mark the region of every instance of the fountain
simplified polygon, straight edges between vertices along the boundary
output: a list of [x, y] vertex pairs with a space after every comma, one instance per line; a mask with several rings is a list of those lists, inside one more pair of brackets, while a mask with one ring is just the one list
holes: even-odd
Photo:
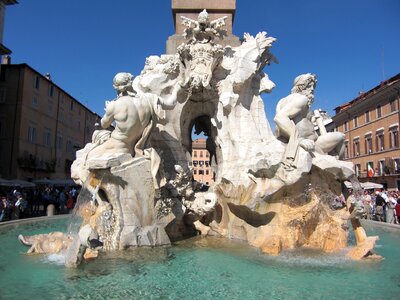
[[[266, 118], [261, 93], [271, 92], [275, 86], [263, 69], [277, 60], [270, 51], [276, 39], [262, 32], [254, 36], [246, 33], [240, 46], [221, 46], [216, 39], [224, 38], [225, 17], [210, 22], [206, 9], [199, 14], [197, 20], [182, 17], [187, 41], [178, 47], [176, 55], [149, 56], [142, 73], [134, 78], [130, 73], [117, 73], [113, 83], [118, 98], [106, 103], [105, 114], [101, 121], [102, 130], [95, 131], [91, 142], [78, 152], [71, 169], [72, 177], [84, 190], [74, 213], [76, 217], [69, 234], [34, 237], [21, 236], [20, 240], [29, 245], [52, 243], [53, 247], [35, 247], [36, 252], [51, 252], [66, 251], [66, 267], [76, 267], [83, 261], [134, 248], [164, 246], [198, 235], [239, 240], [269, 255], [276, 255], [297, 249], [315, 249], [330, 253], [340, 253], [344, 248], [352, 259], [362, 259], [371, 256], [377, 237], [367, 237], [360, 223], [357, 199], [350, 201], [347, 209], [332, 208], [331, 201], [342, 192], [342, 182], [354, 178], [353, 164], [341, 160], [344, 149], [344, 135], [339, 132], [327, 132], [318, 113], [310, 110], [317, 82], [316, 76], [308, 73], [296, 77], [290, 94], [278, 102], [274, 121], [278, 132], [274, 135]], [[192, 181], [190, 132], [195, 120], [199, 120], [209, 139], [210, 162], [215, 170], [215, 184], [205, 193]], [[350, 218], [358, 244], [349, 250], [347, 222]], [[115, 123], [115, 127], [111, 132], [106, 128]]]

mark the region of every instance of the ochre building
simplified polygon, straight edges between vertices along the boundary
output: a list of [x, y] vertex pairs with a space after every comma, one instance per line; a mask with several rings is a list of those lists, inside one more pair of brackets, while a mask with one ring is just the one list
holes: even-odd
[[[344, 132], [346, 136], [345, 147], [345, 159], [354, 162], [355, 172], [361, 182], [371, 181], [383, 184], [386, 188], [393, 189], [400, 188], [400, 159], [399, 136], [399, 126], [400, 116], [399, 112], [400, 90], [400, 74], [397, 74], [368, 91], [360, 94], [357, 98], [336, 108], [336, 114], [333, 119], [337, 131]], [[368, 168], [370, 171], [368, 175]]]
[[206, 147], [206, 138], [200, 138], [192, 142], [192, 156], [193, 178], [197, 181], [203, 183], [207, 185], [211, 185], [214, 181], [213, 180], [213, 172], [211, 167], [211, 163], [210, 154]]
[[70, 178], [70, 167], [75, 157], [75, 152], [89, 142], [95, 127], [95, 123], [99, 121], [99, 116], [91, 111], [52, 81], [49, 74], [44, 76], [26, 64], [11, 64], [8, 57], [6, 63], [1, 65], [0, 82], [0, 177], [7, 179], [15, 179], [32, 180], [45, 178], [54, 179], [63, 179]]

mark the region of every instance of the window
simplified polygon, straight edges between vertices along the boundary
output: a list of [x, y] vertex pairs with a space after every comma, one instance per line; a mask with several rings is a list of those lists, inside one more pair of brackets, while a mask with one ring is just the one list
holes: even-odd
[[355, 164], [354, 166], [355, 170], [355, 174], [358, 178], [359, 177], [361, 172], [360, 173], [361, 169], [361, 165], [359, 164]]
[[359, 138], [355, 138], [353, 141], [353, 150], [354, 156], [359, 156], [360, 154], [360, 143]]
[[197, 170], [194, 170], [193, 173], [195, 176], [197, 174]]
[[206, 175], [209, 175], [209, 170], [206, 170]]
[[48, 96], [53, 97], [54, 91], [54, 86], [53, 85], [49, 85], [48, 90]]
[[[367, 176], [369, 177], [373, 177], [375, 175], [374, 172], [375, 172], [374, 169], [374, 163], [371, 161], [366, 163]], [[369, 169], [370, 168], [373, 172], [370, 172]]]
[[34, 95], [32, 99], [32, 107], [37, 108], [39, 104], [39, 101], [38, 96]]
[[399, 147], [399, 139], [398, 130], [398, 126], [394, 126], [389, 129], [389, 145], [390, 149], [397, 148]]
[[207, 166], [208, 168], [210, 164], [209, 161], [205, 161], [206, 168]]
[[344, 131], [348, 131], [348, 123], [346, 120], [344, 123]]
[[193, 162], [193, 166], [197, 166], [198, 162], [199, 161], [195, 160]]
[[378, 105], [376, 109], [377, 113], [377, 118], [381, 118], [382, 116], [382, 109], [380, 105]]
[[204, 175], [204, 170], [199, 170], [199, 175]]
[[204, 151], [200, 150], [200, 157], [203, 157], [203, 152]]
[[349, 158], [349, 142], [347, 141], [345, 141], [344, 147], [345, 145], [344, 157], [345, 159]]
[[370, 114], [369, 110], [365, 112], [365, 123], [369, 123], [370, 121]]
[[390, 110], [391, 112], [395, 112], [397, 109], [396, 101], [397, 100], [394, 99], [390, 100], [389, 105], [390, 103]]
[[40, 80], [39, 76], [35, 76], [34, 78], [34, 82], [33, 84], [35, 89], [39, 89], [40, 85]]
[[60, 149], [62, 148], [62, 142], [63, 144], [62, 137], [61, 135], [57, 135], [57, 148]]
[[373, 149], [372, 142], [372, 134], [369, 134], [365, 136], [365, 154], [371, 154]]
[[210, 152], [206, 151], [206, 157], [209, 157], [209, 153]]
[[48, 102], [48, 106], [47, 113], [49, 116], [52, 116], [53, 110], [53, 102], [49, 100]]
[[356, 115], [353, 120], [354, 129], [355, 128], [359, 127], [358, 126], [358, 119]]
[[384, 134], [383, 130], [379, 131], [378, 131], [376, 135], [376, 149], [377, 153], [379, 151], [383, 151], [384, 149]]
[[73, 111], [73, 109], [74, 103], [72, 99], [70, 105], [70, 110]]
[[190, 165], [188, 166], [192, 166], [192, 162], [187, 163]]
[[383, 175], [385, 172], [385, 162], [384, 160], [380, 160], [378, 166], [379, 164], [379, 170], [378, 168], [379, 174], [379, 175]]
[[59, 118], [60, 122], [64, 122], [64, 109], [62, 108], [60, 108]]
[[80, 120], [78, 120], [77, 125], [78, 130], [80, 130], [81, 126], [81, 124]]
[[37, 135], [36, 128], [33, 126], [29, 126], [28, 131], [28, 139], [29, 141], [34, 143], [36, 140], [36, 133]]
[[204, 162], [205, 161], [199, 161], [199, 165], [202, 166], [203, 166]]
[[396, 158], [394, 159], [395, 173], [398, 174], [400, 173], [400, 158]]
[[197, 151], [194, 151], [194, 155], [192, 156], [197, 157]]
[[4, 88], [0, 88], [0, 103], [5, 103], [6, 101], [6, 89]]
[[51, 131], [48, 129], [46, 129], [44, 135], [44, 145], [48, 147], [51, 147]]

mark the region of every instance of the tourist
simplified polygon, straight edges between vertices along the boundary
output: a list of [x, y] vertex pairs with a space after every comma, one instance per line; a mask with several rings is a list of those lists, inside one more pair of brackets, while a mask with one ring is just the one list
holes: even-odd
[[365, 218], [369, 220], [373, 219], [372, 218], [372, 200], [368, 190], [364, 190], [363, 201], [364, 208], [365, 214]]
[[375, 193], [376, 197], [375, 203], [376, 207], [376, 217], [377, 221], [382, 222], [384, 222], [384, 209], [386, 205], [386, 203], [383, 197], [382, 198], [382, 193], [378, 190], [377, 189]]
[[74, 200], [71, 192], [68, 193], [68, 197], [67, 206], [68, 212], [69, 214], [72, 210], [74, 206]]
[[11, 208], [11, 204], [8, 200], [5, 194], [1, 196], [0, 211], [0, 221], [4, 221], [9, 219], [10, 217]]
[[61, 190], [59, 193], [58, 198], [59, 208], [59, 212], [62, 213], [60, 214], [65, 213], [67, 201], [66, 196], [64, 190]]
[[398, 198], [397, 201], [397, 203], [395, 207], [395, 212], [397, 220], [397, 224], [400, 224], [400, 198]]
[[395, 217], [395, 212], [394, 210], [397, 203], [397, 202], [394, 196], [394, 192], [392, 190], [389, 194], [388, 198], [386, 216], [386, 222], [392, 224], [394, 224], [396, 220]]
[[15, 215], [17, 219], [24, 218], [26, 215], [28, 205], [27, 201], [24, 197], [22, 193], [19, 193], [17, 196], [17, 200], [15, 204]]

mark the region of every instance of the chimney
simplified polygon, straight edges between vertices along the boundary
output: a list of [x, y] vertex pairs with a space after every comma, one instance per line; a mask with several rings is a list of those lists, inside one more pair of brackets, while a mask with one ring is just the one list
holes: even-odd
[[51, 81], [51, 74], [50, 73], [46, 73], [45, 76], [47, 80]]
[[5, 55], [2, 60], [2, 64], [8, 65], [11, 64], [11, 56], [7, 55]]

